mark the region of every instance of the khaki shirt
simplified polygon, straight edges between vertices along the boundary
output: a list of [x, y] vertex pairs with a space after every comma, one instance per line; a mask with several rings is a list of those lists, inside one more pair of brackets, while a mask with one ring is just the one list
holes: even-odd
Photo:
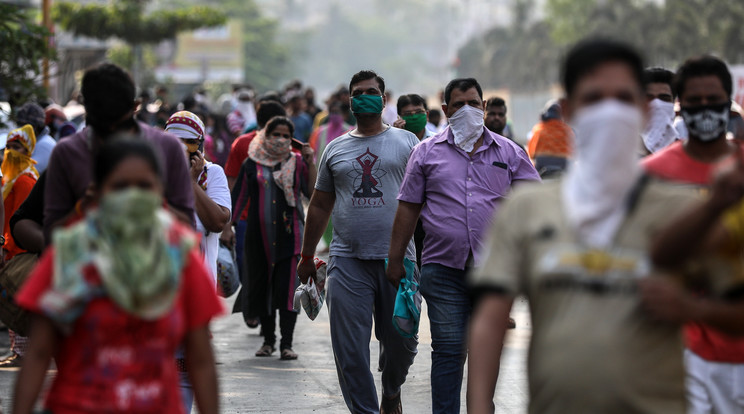
[[688, 190], [650, 181], [642, 188], [636, 201], [617, 233], [612, 247], [603, 251], [587, 249], [579, 242], [568, 225], [561, 194], [561, 180], [539, 185], [525, 184], [517, 189], [505, 203], [492, 227], [484, 265], [471, 276], [472, 288], [504, 291], [511, 295], [523, 294], [529, 299], [533, 328], [528, 365], [531, 413], [682, 413], [686, 410], [680, 326], [654, 322], [646, 318], [640, 306], [637, 281], [652, 272], [647, 252], [652, 235], [696, 198]]

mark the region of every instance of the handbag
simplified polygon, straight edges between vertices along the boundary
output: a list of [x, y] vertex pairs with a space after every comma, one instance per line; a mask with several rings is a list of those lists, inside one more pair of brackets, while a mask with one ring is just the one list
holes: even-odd
[[34, 253], [20, 253], [10, 259], [0, 271], [0, 320], [10, 329], [22, 336], [28, 336], [30, 329], [30, 322], [32, 313], [18, 306], [15, 301], [15, 297], [20, 290], [38, 261], [38, 255]]

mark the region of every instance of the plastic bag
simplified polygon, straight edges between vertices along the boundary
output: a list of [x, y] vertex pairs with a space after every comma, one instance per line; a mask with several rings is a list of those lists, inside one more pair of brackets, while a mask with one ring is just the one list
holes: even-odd
[[307, 284], [302, 284], [295, 290], [294, 305], [294, 310], [299, 311], [300, 308], [304, 309], [309, 318], [313, 320], [318, 316], [323, 305], [325, 297], [325, 285], [327, 273], [327, 266], [325, 262], [317, 258], [314, 259], [317, 272], [316, 279], [310, 278]]
[[422, 299], [418, 283], [415, 279], [415, 272], [416, 266], [410, 259], [404, 258], [404, 265], [406, 272], [406, 277], [400, 281], [399, 287], [396, 296], [392, 321], [394, 327], [403, 338], [410, 338], [415, 337], [418, 333], [420, 319]]
[[234, 251], [222, 243], [220, 243], [218, 252], [217, 263], [217, 277], [218, 291], [220, 295], [226, 298], [234, 294], [240, 286], [240, 279]]

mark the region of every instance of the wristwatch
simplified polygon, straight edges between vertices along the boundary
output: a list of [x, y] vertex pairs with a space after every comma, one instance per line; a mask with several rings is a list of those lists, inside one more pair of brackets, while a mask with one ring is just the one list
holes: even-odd
[[0, 235], [0, 246], [4, 246], [6, 242], [6, 240], [4, 236], [2, 235]]

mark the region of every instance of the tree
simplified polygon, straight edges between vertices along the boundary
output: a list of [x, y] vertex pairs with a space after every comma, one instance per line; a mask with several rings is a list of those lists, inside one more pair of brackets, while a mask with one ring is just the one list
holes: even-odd
[[34, 22], [34, 17], [31, 12], [18, 6], [0, 3], [0, 13], [3, 17], [0, 22], [0, 100], [7, 99], [12, 106], [16, 106], [34, 98], [46, 97], [46, 93], [40, 85], [41, 63], [44, 58], [53, 60], [56, 56], [48, 41], [49, 31], [44, 27]]
[[80, 4], [76, 2], [66, 1], [55, 3], [52, 10], [52, 17], [62, 28], [76, 35], [100, 39], [117, 38], [132, 46], [134, 64], [132, 68], [135, 80], [139, 85], [142, 60], [142, 45], [159, 43], [164, 40], [175, 38], [179, 32], [194, 30], [199, 28], [220, 26], [226, 22], [225, 14], [211, 7], [197, 6], [173, 10], [157, 10], [146, 13], [147, 0], [116, 0], [106, 5], [92, 4]]

